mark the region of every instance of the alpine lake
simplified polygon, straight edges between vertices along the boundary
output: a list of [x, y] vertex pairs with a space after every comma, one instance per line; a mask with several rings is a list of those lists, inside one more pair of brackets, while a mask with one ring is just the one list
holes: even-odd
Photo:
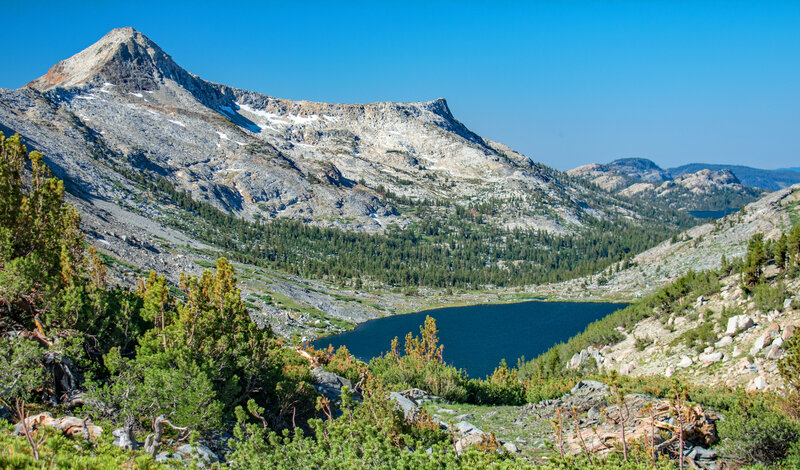
[[537, 301], [528, 301], [519, 303], [465, 306], [435, 309], [415, 313], [389, 316], [360, 324], [354, 329], [337, 335], [321, 338], [311, 343], [317, 349], [324, 349], [330, 344], [336, 348], [345, 345], [352, 354], [362, 360], [367, 361], [388, 351], [393, 338], [398, 337], [402, 349], [404, 337], [410, 332], [416, 336], [420, 335], [420, 328], [428, 315], [435, 319], [439, 330], [440, 344], [444, 345], [443, 357], [445, 362], [466, 371], [470, 377], [481, 378], [492, 373], [503, 358], [511, 366], [515, 366], [518, 358], [532, 359], [559, 342], [563, 342], [582, 331], [591, 323], [628, 305], [623, 303], [561, 302]]

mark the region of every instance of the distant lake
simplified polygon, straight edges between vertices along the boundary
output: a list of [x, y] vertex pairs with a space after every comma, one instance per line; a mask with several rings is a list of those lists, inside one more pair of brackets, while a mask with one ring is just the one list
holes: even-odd
[[588, 324], [626, 306], [619, 303], [592, 303], [531, 301], [522, 303], [444, 308], [409, 314], [391, 316], [362, 323], [353, 330], [341, 334], [320, 339], [312, 343], [315, 348], [320, 349], [332, 344], [335, 348], [345, 344], [352, 354], [361, 359], [367, 361], [388, 351], [392, 339], [397, 335], [402, 349], [404, 336], [410, 331], [417, 337], [427, 314], [435, 319], [439, 330], [440, 343], [444, 345], [444, 361], [466, 371], [472, 377], [481, 378], [491, 373], [504, 357], [510, 366], [515, 366], [518, 358], [524, 356], [530, 360], [557, 343], [562, 342], [583, 331]]
[[738, 208], [728, 208], [723, 210], [707, 211], [688, 211], [689, 214], [696, 218], [701, 219], [711, 219], [715, 220], [726, 216], [739, 210]]

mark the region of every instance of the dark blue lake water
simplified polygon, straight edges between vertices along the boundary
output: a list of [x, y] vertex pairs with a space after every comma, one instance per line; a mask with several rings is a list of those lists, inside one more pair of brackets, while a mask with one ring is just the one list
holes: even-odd
[[491, 374], [502, 358], [506, 359], [510, 366], [515, 366], [518, 358], [522, 356], [530, 359], [545, 351], [555, 344], [566, 340], [585, 329], [588, 324], [626, 306], [628, 304], [554, 302], [533, 301], [513, 304], [487, 305], [445, 308], [388, 317], [360, 324], [353, 330], [341, 334], [320, 339], [312, 343], [318, 350], [331, 344], [336, 348], [344, 344], [358, 358], [367, 361], [382, 354], [389, 349], [391, 340], [397, 335], [402, 349], [404, 336], [409, 332], [419, 336], [419, 329], [428, 314], [436, 320], [439, 331], [440, 343], [444, 345], [444, 361], [466, 371], [472, 377], [482, 377]]
[[696, 218], [701, 219], [712, 219], [716, 220], [730, 214], [738, 211], [740, 209], [734, 208], [728, 208], [723, 210], [707, 211], [688, 211], [690, 215]]

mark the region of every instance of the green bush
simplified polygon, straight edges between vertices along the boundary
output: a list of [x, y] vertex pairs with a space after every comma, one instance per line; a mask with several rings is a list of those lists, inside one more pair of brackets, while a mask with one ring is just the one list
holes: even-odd
[[800, 438], [800, 424], [775, 404], [781, 402], [764, 394], [751, 396], [741, 395], [739, 400], [728, 411], [725, 415], [725, 419], [718, 423], [717, 428], [722, 441], [722, 448], [725, 455], [748, 462], [756, 462], [770, 465], [778, 463], [787, 456], [794, 443]]
[[784, 300], [792, 294], [786, 288], [785, 284], [781, 279], [773, 285], [766, 283], [759, 283], [752, 289], [753, 299], [759, 309], [765, 312], [775, 310], [782, 311]]

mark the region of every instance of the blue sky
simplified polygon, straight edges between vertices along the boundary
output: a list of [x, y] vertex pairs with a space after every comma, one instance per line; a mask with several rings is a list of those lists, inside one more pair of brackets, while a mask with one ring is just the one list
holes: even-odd
[[632, 156], [648, 157], [665, 168], [691, 162], [730, 163], [769, 168], [800, 166], [800, 2], [603, 1], [589, 2], [279, 2], [172, 2], [167, 5], [145, 2], [17, 2], [3, 6], [5, 20], [0, 32], [5, 64], [0, 70], [0, 87], [15, 88], [45, 73], [52, 64], [85, 48], [114, 27], [133, 26], [154, 40], [183, 67], [205, 79], [286, 98], [336, 102], [415, 101], [446, 97], [455, 116], [480, 135], [507, 144], [537, 160], [560, 169]]

